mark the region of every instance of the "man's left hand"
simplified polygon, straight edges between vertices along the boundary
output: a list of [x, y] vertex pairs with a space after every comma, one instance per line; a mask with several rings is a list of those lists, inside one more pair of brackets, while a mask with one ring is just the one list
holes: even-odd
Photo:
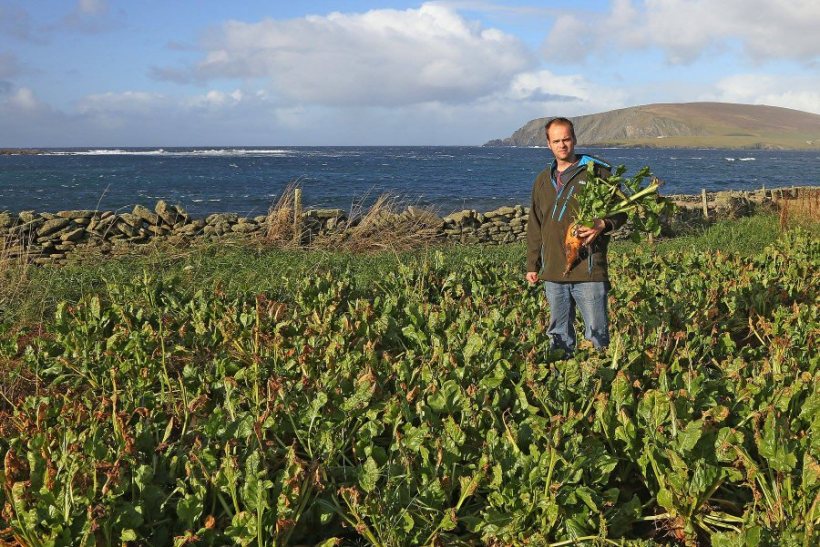
[[600, 219], [594, 219], [593, 223], [593, 227], [580, 226], [578, 230], [577, 234], [583, 241], [583, 246], [588, 246], [593, 243], [596, 238], [603, 232], [606, 226], [604, 220]]

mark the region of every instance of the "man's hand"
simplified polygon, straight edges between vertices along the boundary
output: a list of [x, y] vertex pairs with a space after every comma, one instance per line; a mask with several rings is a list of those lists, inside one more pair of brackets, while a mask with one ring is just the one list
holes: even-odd
[[593, 227], [580, 226], [578, 229], [577, 234], [583, 241], [583, 246], [588, 246], [602, 233], [606, 226], [606, 223], [601, 219], [594, 219], [593, 223]]
[[532, 285], [538, 282], [538, 272], [527, 272], [525, 276], [526, 281], [531, 285]]

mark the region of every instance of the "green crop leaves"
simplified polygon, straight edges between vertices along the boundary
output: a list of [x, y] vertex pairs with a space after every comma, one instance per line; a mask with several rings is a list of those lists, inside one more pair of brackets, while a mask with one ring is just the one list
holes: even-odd
[[[820, 524], [820, 373], [816, 349], [820, 320], [817, 298], [820, 245], [813, 234], [793, 233], [751, 259], [716, 253], [678, 252], [663, 256], [638, 252], [611, 258], [612, 345], [605, 353], [582, 348], [568, 361], [547, 353], [544, 301], [522, 283], [518, 265], [472, 259], [453, 268], [438, 258], [393, 272], [371, 286], [356, 286], [344, 272], [287, 280], [287, 294], [231, 294], [204, 288], [195, 291], [140, 275], [129, 284], [112, 284], [76, 303], [60, 305], [41, 335], [2, 341], [2, 355], [31, 371], [37, 389], [3, 404], [0, 425], [0, 540], [30, 545], [156, 544], [163, 545], [563, 545], [586, 542], [671, 542], [720, 545], [814, 545]], [[641, 192], [624, 178], [624, 193]]]
[[649, 167], [643, 167], [631, 178], [623, 177], [626, 169], [623, 165], [617, 167], [614, 173], [607, 177], [599, 177], [596, 173], [596, 164], [590, 161], [587, 170], [587, 182], [576, 196], [578, 205], [575, 214], [575, 222], [591, 227], [593, 219], [601, 219], [619, 214], [626, 214], [634, 230], [632, 234], [635, 240], [643, 233], [659, 236], [661, 229], [661, 219], [671, 213], [674, 205], [668, 200], [659, 196], [658, 190], [662, 183], [654, 177], [647, 185], [644, 180], [652, 176]]

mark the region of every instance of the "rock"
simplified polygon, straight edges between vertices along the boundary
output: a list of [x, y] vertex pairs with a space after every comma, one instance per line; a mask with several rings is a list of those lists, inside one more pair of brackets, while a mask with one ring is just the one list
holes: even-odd
[[203, 227], [193, 223], [190, 224], [184, 225], [178, 228], [175, 228], [173, 232], [174, 234], [193, 235], [203, 230]]
[[18, 236], [29, 237], [34, 234], [35, 234], [37, 229], [44, 224], [44, 220], [40, 218], [34, 218], [33, 220], [13, 227], [8, 230], [9, 234]]
[[56, 259], [57, 258], [53, 258], [59, 255], [51, 255], [47, 257], [41, 257], [35, 258], [31, 261], [35, 264], [42, 266], [53, 264]]
[[0, 212], [0, 228], [8, 228], [12, 226], [14, 222], [11, 214], [7, 212]]
[[514, 207], [508, 206], [503, 206], [495, 210], [495, 212], [499, 215], [504, 216], [513, 216], [516, 214], [516, 210]]
[[84, 237], [86, 233], [84, 227], [79, 227], [75, 229], [62, 234], [61, 233], [60, 239], [64, 242], [74, 242], [78, 241]]
[[72, 222], [67, 218], [63, 218], [59, 217], [51, 220], [46, 220], [38, 230], [37, 228], [37, 235], [42, 237], [50, 235], [68, 226]]
[[169, 233], [171, 233], [171, 229], [169, 227], [162, 225], [152, 225], [147, 228], [149, 232], [157, 236], [163, 236]]
[[130, 226], [136, 229], [142, 227], [143, 222], [144, 222], [142, 218], [135, 215], [131, 213], [121, 213], [119, 216], [120, 219]]
[[188, 214], [180, 206], [169, 205], [163, 200], [159, 200], [155, 207], [155, 212], [162, 220], [166, 224], [173, 226], [178, 223], [183, 223], [183, 224], [189, 220]]
[[119, 232], [128, 237], [134, 237], [138, 235], [138, 230], [130, 224], [124, 221], [120, 221], [115, 224], [115, 228], [120, 231]]
[[146, 221], [150, 225], [156, 226], [160, 223], [160, 219], [159, 215], [151, 211], [145, 207], [141, 205], [136, 205], [133, 210], [133, 215], [142, 219]]
[[98, 212], [93, 210], [70, 210], [66, 211], [60, 211], [55, 214], [59, 217], [71, 219], [81, 218], [90, 219], [98, 214]]
[[35, 211], [31, 210], [23, 211], [18, 213], [18, 219], [21, 224], [26, 224], [31, 222], [35, 220], [36, 216]]
[[337, 218], [346, 217], [345, 212], [341, 209], [318, 209], [310, 211], [311, 215], [321, 219]]
[[458, 212], [454, 213], [444, 218], [445, 222], [457, 224], [463, 223], [465, 220], [473, 218], [476, 213], [472, 210], [465, 210]]
[[177, 205], [172, 206], [174, 211], [175, 211], [178, 218], [182, 219], [182, 221], [187, 223], [190, 219], [190, 216], [186, 210], [182, 206], [177, 204]]
[[78, 217], [80, 218], [74, 218], [70, 219], [76, 224], [82, 226], [87, 226], [91, 224], [93, 220], [91, 219], [93, 218]]
[[231, 227], [231, 230], [236, 233], [251, 233], [259, 230], [259, 226], [257, 224], [253, 224], [246, 222], [239, 222]]
[[208, 216], [205, 220], [207, 224], [212, 225], [217, 225], [225, 223], [234, 224], [238, 221], [238, 213], [215, 213]]

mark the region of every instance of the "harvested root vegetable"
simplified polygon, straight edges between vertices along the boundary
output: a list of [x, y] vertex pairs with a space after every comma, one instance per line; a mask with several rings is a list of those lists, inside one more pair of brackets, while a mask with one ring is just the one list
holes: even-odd
[[[594, 163], [589, 163], [587, 177], [588, 182], [576, 195], [577, 206], [573, 212], [573, 221], [567, 230], [564, 240], [564, 250], [567, 264], [562, 275], [567, 276], [578, 260], [583, 241], [577, 233], [580, 226], [592, 227], [595, 219], [602, 219], [625, 213], [632, 224], [633, 231], [631, 236], [636, 242], [642, 233], [648, 233], [657, 236], [661, 232], [661, 217], [668, 214], [675, 208], [669, 200], [660, 196], [658, 192], [661, 181], [651, 176], [649, 167], [643, 167], [631, 178], [622, 177], [626, 169], [623, 165], [617, 167], [615, 173], [605, 178], [596, 175]], [[644, 186], [644, 180], [650, 177], [650, 182]]]
[[580, 250], [583, 243], [583, 241], [577, 234], [579, 223], [571, 223], [566, 232], [564, 240], [564, 251], [566, 259], [565, 269], [563, 272], [563, 276], [567, 276], [579, 259]]

